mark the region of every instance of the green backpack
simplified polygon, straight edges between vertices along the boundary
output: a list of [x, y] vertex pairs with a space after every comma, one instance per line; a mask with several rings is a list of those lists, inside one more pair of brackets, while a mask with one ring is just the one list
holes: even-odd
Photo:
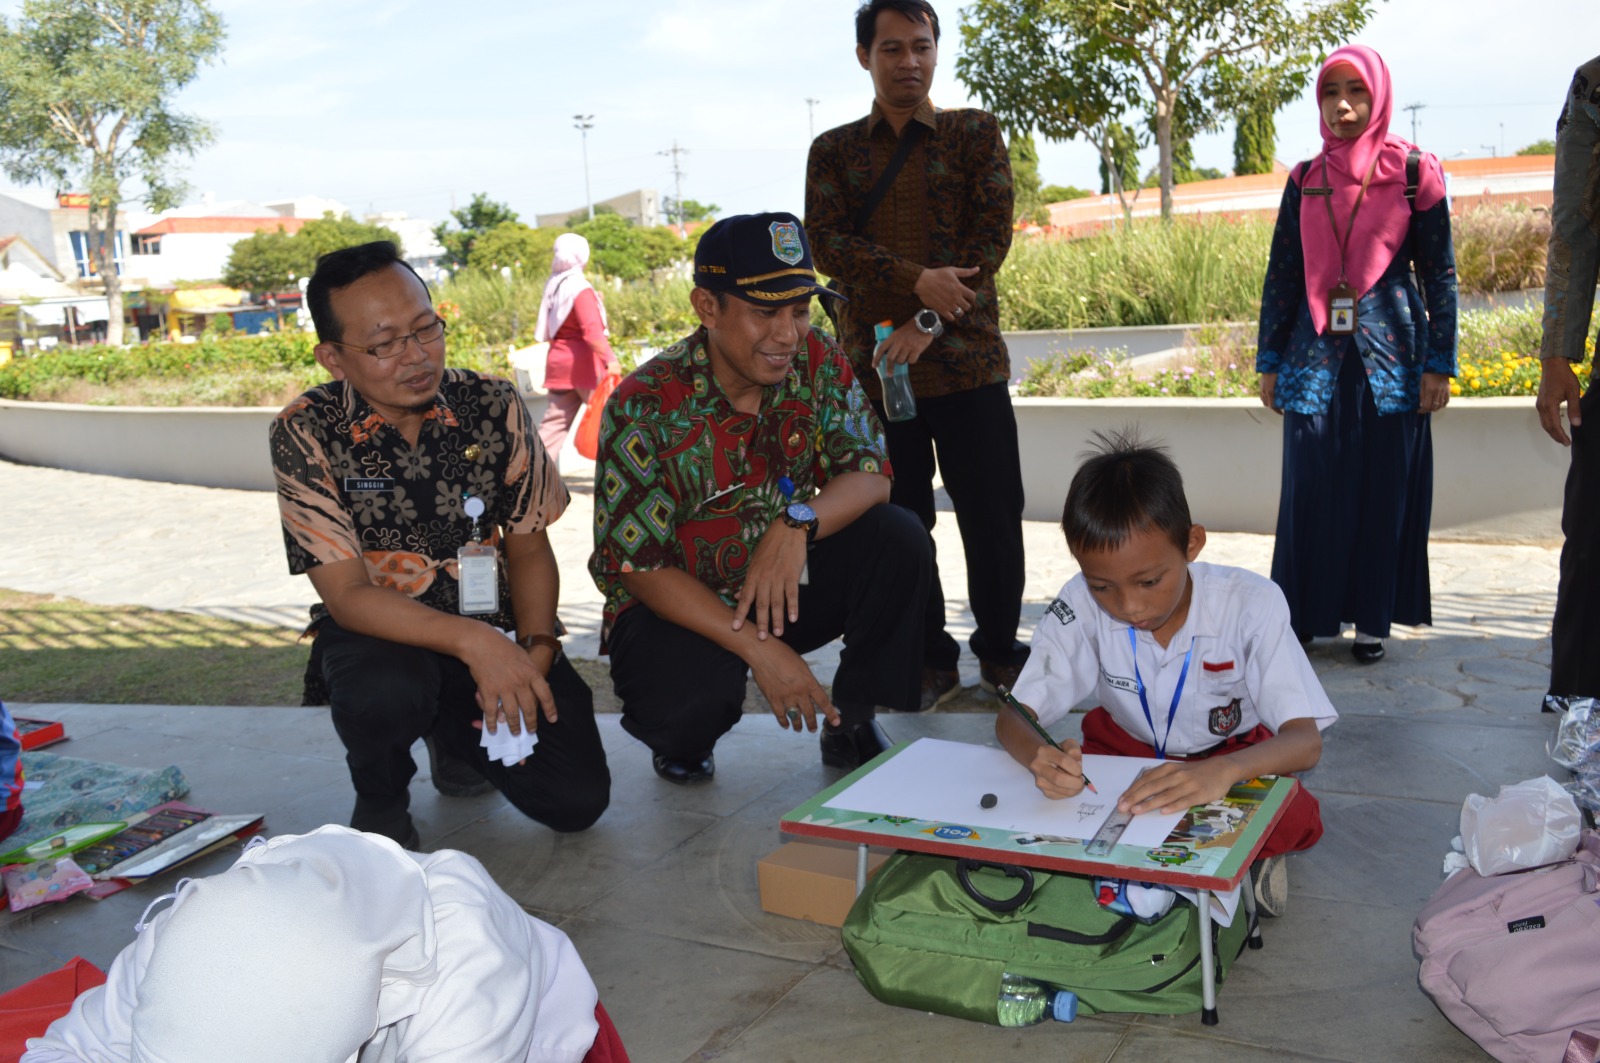
[[[1165, 915], [1149, 925], [1109, 910], [1097, 903], [1091, 878], [903, 852], [886, 862], [855, 902], [843, 926], [843, 940], [863, 984], [876, 998], [891, 1004], [996, 1024], [1002, 973], [1020, 975], [1077, 994], [1080, 1013], [1121, 1012], [1176, 1014], [1201, 1010], [1202, 996], [1198, 909], [1182, 899]], [[1243, 948], [1248, 930], [1242, 909], [1228, 928], [1212, 924], [1217, 983]], [[1007, 878], [1022, 878], [1021, 889]]]

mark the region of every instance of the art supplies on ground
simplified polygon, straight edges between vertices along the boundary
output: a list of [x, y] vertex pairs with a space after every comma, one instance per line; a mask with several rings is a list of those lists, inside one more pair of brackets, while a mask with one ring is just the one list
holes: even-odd
[[17, 735], [23, 751], [31, 751], [63, 741], [67, 738], [62, 722], [23, 717], [13, 717]]
[[[84, 823], [0, 856], [19, 873], [5, 878], [9, 893], [13, 876], [19, 886], [37, 892], [35, 885], [46, 865], [68, 864], [85, 877], [86, 886], [74, 880], [75, 890], [98, 900], [126, 889], [135, 883], [230, 845], [262, 828], [261, 814], [223, 815], [172, 800], [119, 823]], [[62, 898], [70, 894], [55, 890]]]
[[164, 872], [257, 832], [264, 823], [260, 814], [220, 815], [179, 802], [169, 802], [129, 819], [127, 827], [76, 852], [74, 859], [98, 883], [86, 893], [96, 899], [118, 892], [132, 883]]
[[84, 823], [69, 827], [36, 842], [13, 849], [0, 855], [0, 866], [25, 863], [69, 855], [111, 836], [126, 828], [127, 821], [115, 821]]
[[9, 866], [0, 871], [0, 880], [4, 883], [9, 907], [12, 912], [19, 912], [42, 904], [64, 900], [76, 893], [88, 890], [94, 885], [93, 880], [68, 856]]

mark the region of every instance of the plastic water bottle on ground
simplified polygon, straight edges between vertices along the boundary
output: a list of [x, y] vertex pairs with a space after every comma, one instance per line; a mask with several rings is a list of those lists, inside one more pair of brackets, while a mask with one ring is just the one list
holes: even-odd
[[1047, 1019], [1070, 1023], [1075, 1019], [1077, 1010], [1077, 996], [1070, 991], [1051, 988], [1032, 979], [1006, 972], [1002, 976], [997, 1008], [998, 1024], [1003, 1027], [1023, 1027], [1040, 1023]]
[[[917, 414], [916, 402], [909, 377], [908, 365], [904, 363], [892, 363], [887, 360], [881, 360], [876, 364], [882, 387], [885, 416], [888, 421], [897, 422], [914, 419]], [[874, 327], [876, 345], [873, 352], [875, 360], [882, 344], [893, 332], [892, 322], [884, 321]]]

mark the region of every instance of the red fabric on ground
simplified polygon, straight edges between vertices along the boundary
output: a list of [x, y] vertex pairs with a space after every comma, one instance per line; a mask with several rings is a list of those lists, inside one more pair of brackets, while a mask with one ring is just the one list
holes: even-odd
[[79, 994], [105, 982], [105, 975], [96, 966], [80, 957], [75, 957], [62, 968], [42, 975], [0, 996], [0, 1060], [16, 1060], [23, 1054], [26, 1039], [42, 1036], [52, 1022], [66, 1014]]
[[631, 1063], [618, 1033], [601, 1003], [597, 1002], [595, 1014], [599, 1027], [594, 1044], [584, 1058], [584, 1063]]
[[0, 813], [0, 840], [7, 838], [15, 832], [23, 815], [24, 808], [19, 804], [16, 808]]
[[[1301, 784], [1287, 804], [1282, 815], [1257, 855], [1258, 859], [1309, 849], [1319, 840], [1323, 833], [1319, 801]], [[1101, 707], [1088, 712], [1083, 721], [1083, 753], [1153, 758], [1157, 755], [1153, 747], [1130, 735], [1115, 722], [1108, 711]], [[1249, 732], [1232, 736], [1205, 753], [1189, 755], [1182, 760], [1198, 760], [1226, 754], [1262, 742], [1273, 735], [1266, 727], [1259, 725]]]

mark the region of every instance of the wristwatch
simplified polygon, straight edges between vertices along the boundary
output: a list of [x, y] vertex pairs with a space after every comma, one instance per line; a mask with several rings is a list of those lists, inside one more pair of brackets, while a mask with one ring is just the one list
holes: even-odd
[[926, 335], [936, 338], [943, 334], [944, 328], [942, 320], [937, 312], [931, 309], [923, 308], [913, 315], [912, 322], [919, 331]]
[[524, 635], [519, 635], [516, 640], [517, 645], [525, 650], [530, 650], [535, 646], [541, 645], [553, 650], [554, 659], [559, 659], [562, 654], [562, 644], [559, 637], [553, 634], [545, 633], [532, 633]]
[[805, 530], [808, 546], [813, 543], [819, 523], [819, 519], [812, 508], [808, 504], [801, 502], [790, 503], [783, 511], [781, 515], [784, 522], [788, 527]]

